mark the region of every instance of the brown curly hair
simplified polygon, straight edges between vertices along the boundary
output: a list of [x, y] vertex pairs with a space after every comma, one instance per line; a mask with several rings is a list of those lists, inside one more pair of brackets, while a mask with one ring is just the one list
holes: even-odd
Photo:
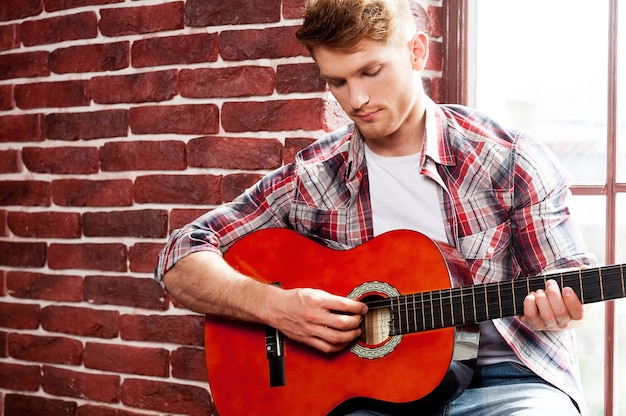
[[403, 33], [407, 33], [407, 30], [415, 31], [415, 26], [409, 5], [406, 0], [307, 0], [303, 24], [296, 33], [297, 38], [311, 53], [315, 46], [324, 46], [336, 49], [350, 49], [363, 39], [385, 42], [404, 41]]

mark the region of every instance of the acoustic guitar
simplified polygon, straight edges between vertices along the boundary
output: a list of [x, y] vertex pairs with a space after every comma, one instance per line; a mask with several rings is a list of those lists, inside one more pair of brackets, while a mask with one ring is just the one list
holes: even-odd
[[261, 325], [207, 316], [205, 327], [206, 360], [210, 387], [216, 409], [221, 416], [257, 415], [307, 415], [344, 414], [353, 408], [366, 404], [368, 408], [412, 403], [419, 409], [430, 401], [442, 402], [453, 399], [465, 389], [471, 380], [478, 347], [478, 322], [522, 314], [524, 297], [530, 292], [544, 287], [548, 279], [555, 279], [560, 287], [570, 286], [584, 304], [626, 297], [623, 265], [571, 271], [496, 283], [474, 285], [464, 258], [456, 249], [413, 231], [401, 230], [388, 232], [350, 250], [334, 250], [287, 229], [266, 229], [249, 234], [236, 242], [225, 254], [226, 261], [239, 271], [258, 280], [286, 288], [311, 287], [363, 301], [369, 307], [362, 323], [362, 336], [349, 347], [337, 353], [327, 354], [285, 338], [273, 328]]

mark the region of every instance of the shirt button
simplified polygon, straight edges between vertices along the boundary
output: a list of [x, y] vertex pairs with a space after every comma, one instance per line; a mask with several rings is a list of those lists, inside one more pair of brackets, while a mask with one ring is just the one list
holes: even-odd
[[487, 253], [489, 254], [493, 254], [495, 252], [495, 248], [491, 246], [489, 248], [488, 246]]

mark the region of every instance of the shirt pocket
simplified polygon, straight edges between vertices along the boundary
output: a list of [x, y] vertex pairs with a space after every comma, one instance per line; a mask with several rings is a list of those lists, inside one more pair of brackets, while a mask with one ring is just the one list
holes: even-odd
[[497, 226], [478, 233], [459, 238], [458, 244], [458, 248], [461, 253], [467, 260], [492, 259], [506, 249], [510, 240], [511, 234], [511, 226], [510, 221], [506, 221]]

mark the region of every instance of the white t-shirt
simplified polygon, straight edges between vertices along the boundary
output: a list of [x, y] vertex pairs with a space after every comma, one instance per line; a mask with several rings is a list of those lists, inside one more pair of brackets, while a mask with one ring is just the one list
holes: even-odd
[[394, 157], [385, 157], [374, 153], [365, 145], [373, 220], [374, 234], [379, 235], [388, 231], [400, 229], [408, 229], [421, 232], [433, 240], [448, 242], [440, 206], [439, 198], [440, 190], [438, 185], [432, 179], [420, 174], [420, 161], [421, 153], [406, 156]]

